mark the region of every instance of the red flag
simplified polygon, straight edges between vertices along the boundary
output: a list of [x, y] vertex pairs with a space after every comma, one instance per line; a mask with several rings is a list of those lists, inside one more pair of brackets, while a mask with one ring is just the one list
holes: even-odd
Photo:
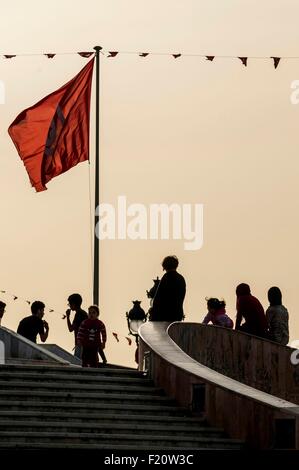
[[37, 192], [46, 190], [46, 184], [53, 178], [65, 172], [79, 163], [89, 159], [89, 127], [91, 87], [94, 58], [72, 79], [59, 89], [44, 98], [36, 104], [20, 113], [8, 130], [9, 134], [15, 145], [28, 173], [31, 183], [35, 188]]

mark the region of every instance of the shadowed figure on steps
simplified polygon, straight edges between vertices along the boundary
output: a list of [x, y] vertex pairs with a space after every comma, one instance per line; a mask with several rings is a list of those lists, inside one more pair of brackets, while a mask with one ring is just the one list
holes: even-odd
[[149, 320], [152, 321], [165, 321], [169, 322], [176, 321], [180, 321], [184, 318], [183, 305], [186, 292], [186, 285], [184, 277], [176, 271], [179, 263], [177, 256], [167, 256], [162, 263], [163, 268], [166, 272], [163, 276], [158, 286], [154, 297]]

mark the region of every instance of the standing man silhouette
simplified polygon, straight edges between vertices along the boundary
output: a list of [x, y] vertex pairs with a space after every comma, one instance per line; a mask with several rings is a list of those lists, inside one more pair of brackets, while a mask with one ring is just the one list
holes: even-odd
[[[69, 332], [74, 332], [75, 339], [75, 343], [74, 356], [81, 359], [82, 350], [81, 346], [77, 343], [77, 337], [80, 326], [82, 322], [88, 318], [87, 313], [81, 308], [82, 302], [82, 298], [80, 294], [75, 293], [68, 297], [68, 303], [69, 307], [66, 311], [66, 316], [68, 328]], [[70, 317], [71, 311], [75, 311], [75, 315], [72, 323]]]
[[186, 285], [184, 277], [176, 271], [179, 263], [177, 256], [167, 256], [162, 263], [163, 268], [166, 272], [163, 276], [160, 282], [153, 300], [153, 304], [150, 317], [150, 321], [166, 321], [171, 322], [176, 321], [180, 321], [184, 318], [183, 305], [186, 292]]

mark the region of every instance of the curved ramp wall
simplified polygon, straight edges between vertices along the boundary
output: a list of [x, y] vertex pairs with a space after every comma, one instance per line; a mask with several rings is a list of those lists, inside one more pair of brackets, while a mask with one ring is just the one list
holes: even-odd
[[245, 384], [286, 400], [299, 404], [299, 365], [292, 365], [290, 358], [294, 349], [241, 332], [225, 328], [194, 323], [185, 323], [177, 322], [172, 323], [168, 331], [169, 335], [180, 348], [195, 360], [212, 369]]
[[223, 428], [230, 437], [245, 441], [250, 448], [261, 449], [281, 448], [286, 449], [299, 449], [299, 407], [295, 404], [281, 399], [234, 380], [199, 363], [186, 354], [170, 337], [167, 332], [169, 324], [164, 322], [148, 322], [140, 327], [139, 332], [140, 339], [139, 348], [139, 370], [146, 370], [157, 386], [162, 387], [169, 396], [175, 399], [178, 404], [194, 412], [205, 416], [210, 425]]

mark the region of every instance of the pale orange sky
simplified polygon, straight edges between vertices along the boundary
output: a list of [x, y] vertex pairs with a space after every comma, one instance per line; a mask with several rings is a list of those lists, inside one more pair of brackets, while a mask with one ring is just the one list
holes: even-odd
[[[299, 59], [282, 60], [276, 71], [271, 60], [249, 60], [247, 69], [236, 59], [217, 59], [212, 63], [197, 57], [183, 57], [149, 56], [146, 60], [134, 55], [120, 55], [113, 59], [103, 58], [101, 88], [101, 202], [114, 203], [119, 195], [126, 195], [128, 203], [204, 203], [204, 247], [198, 251], [184, 251], [182, 241], [105, 241], [101, 243], [101, 317], [108, 329], [107, 358], [114, 363], [133, 365], [134, 347], [128, 347], [125, 314], [134, 299], [139, 299], [146, 310], [149, 304], [144, 291], [152, 286], [152, 278], [162, 274], [160, 263], [164, 255], [176, 253], [180, 260], [180, 271], [187, 279], [187, 294], [185, 305], [186, 321], [201, 321], [205, 312], [205, 296], [217, 296], [226, 298], [228, 314], [235, 316], [235, 285], [247, 281], [266, 308], [266, 290], [274, 284], [281, 287], [290, 315], [291, 340], [299, 339], [299, 321], [297, 312], [299, 275], [298, 243], [299, 107], [290, 104], [291, 82], [299, 78]], [[0, 52], [4, 54], [83, 51], [99, 44], [108, 50], [196, 53], [214, 55], [253, 56], [299, 56], [299, 2], [290, 0], [240, 1], [235, 0], [137, 1], [51, 1], [51, 9], [40, 2], [30, 1], [1, 4]], [[17, 114], [69, 80], [85, 65], [87, 60], [75, 55], [61, 55], [49, 60], [42, 56], [20, 57], [10, 60], [0, 59], [0, 78], [6, 85], [6, 104], [0, 105], [1, 193], [1, 259], [0, 288], [30, 300], [39, 299], [59, 312], [64, 313], [68, 294], [78, 291], [83, 294], [85, 308], [91, 303], [92, 291], [90, 215], [89, 206], [89, 166], [85, 162], [49, 183], [47, 191], [37, 195], [31, 187], [25, 170], [7, 133], [7, 128]], [[55, 342], [70, 350], [74, 342], [59, 313], [47, 313], [46, 318], [50, 324], [49, 342]], [[27, 304], [2, 295], [8, 306], [2, 324], [15, 330], [20, 319], [29, 313]], [[120, 342], [116, 343], [111, 331], [119, 333]]]

